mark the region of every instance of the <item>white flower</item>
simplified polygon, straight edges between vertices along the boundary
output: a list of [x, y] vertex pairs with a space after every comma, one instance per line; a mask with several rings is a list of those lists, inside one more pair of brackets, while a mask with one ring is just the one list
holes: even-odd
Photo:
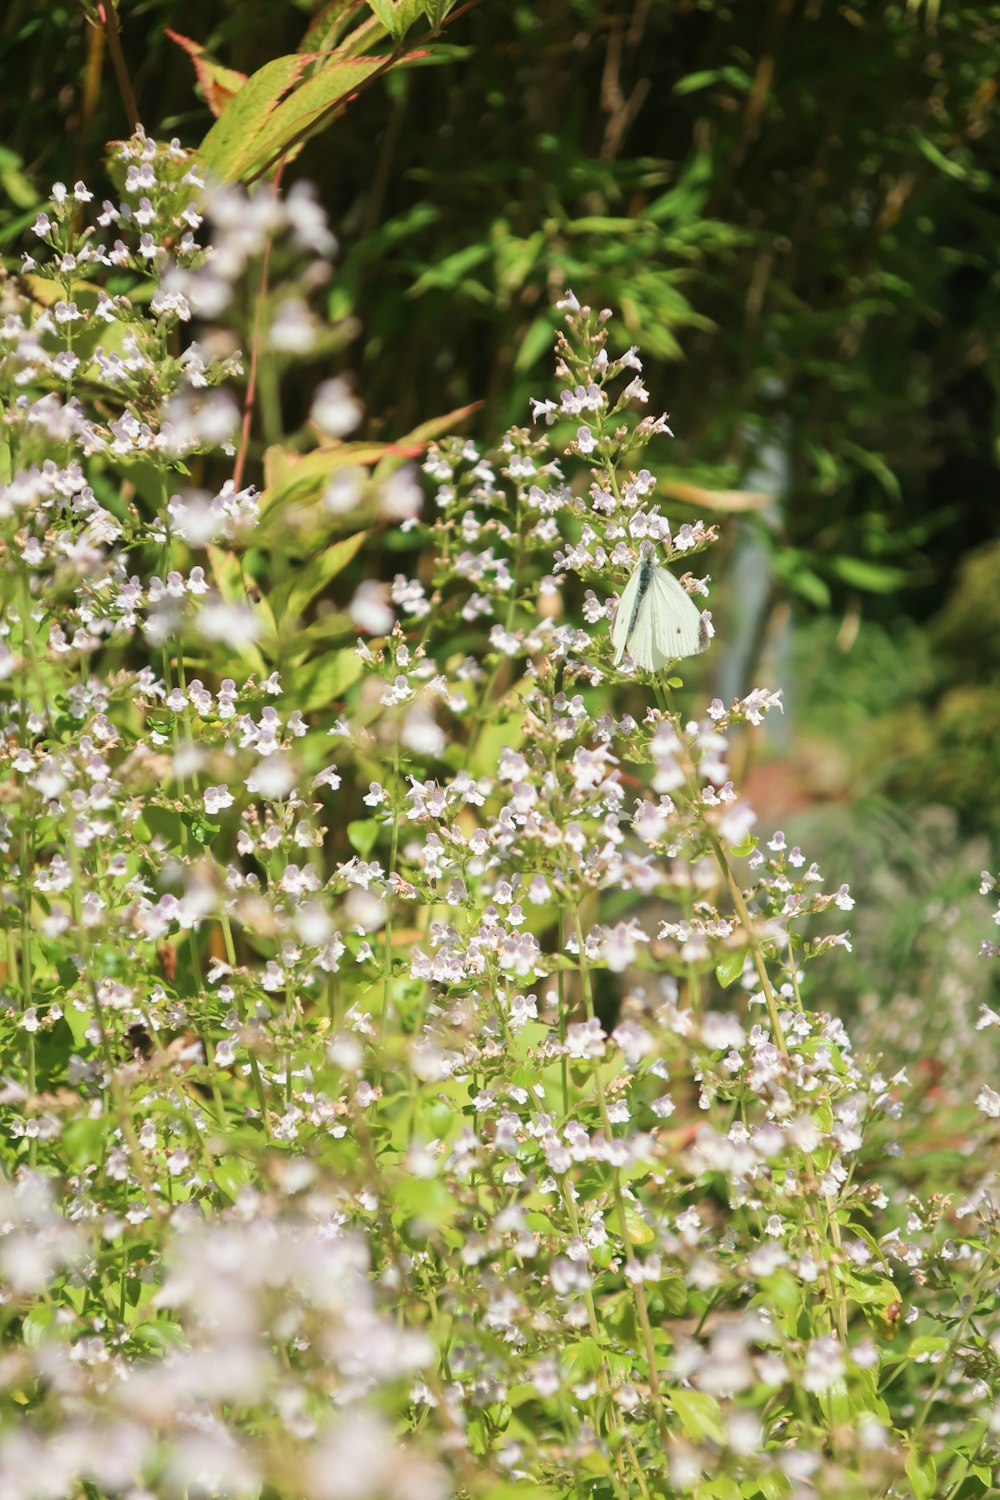
[[[341, 438], [358, 427], [363, 417], [363, 407], [351, 390], [346, 380], [339, 376], [323, 382], [315, 392], [309, 418], [323, 434]], [[363, 471], [355, 470], [342, 472], [364, 473]]]
[[307, 305], [301, 298], [290, 297], [282, 300], [277, 306], [268, 335], [268, 343], [272, 349], [286, 353], [299, 354], [308, 353], [314, 346], [316, 339], [316, 320]]
[[987, 1085], [983, 1085], [975, 1101], [977, 1108], [991, 1118], [1000, 1118], [1000, 1094]]
[[217, 785], [205, 789], [203, 797], [206, 814], [213, 815], [234, 805], [234, 798], [228, 787], [224, 785]]
[[230, 604], [219, 601], [204, 605], [198, 614], [196, 622], [198, 631], [206, 640], [227, 642], [235, 646], [253, 643], [261, 634], [261, 625], [250, 604]]
[[378, 580], [366, 580], [359, 585], [349, 606], [348, 611], [355, 627], [373, 635], [386, 635], [391, 631], [395, 620], [395, 614], [389, 603], [390, 585]]
[[801, 1378], [803, 1388], [814, 1394], [825, 1392], [844, 1377], [846, 1366], [844, 1355], [838, 1340], [832, 1334], [812, 1340], [806, 1350], [805, 1366]]

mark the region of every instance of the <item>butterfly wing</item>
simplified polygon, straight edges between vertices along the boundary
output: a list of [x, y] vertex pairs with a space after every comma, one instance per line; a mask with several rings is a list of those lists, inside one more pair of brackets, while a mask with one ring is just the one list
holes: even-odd
[[636, 565], [620, 598], [611, 634], [611, 638], [614, 649], [614, 665], [619, 664], [625, 652], [639, 587], [640, 574], [642, 563]]
[[648, 587], [640, 602], [633, 627], [627, 641], [628, 653], [639, 668], [649, 671], [655, 671], [657, 655], [655, 636], [655, 606], [652, 587]]
[[[651, 619], [652, 655], [655, 660], [650, 670], [660, 670], [667, 662], [700, 653], [709, 645], [708, 632], [696, 603], [669, 569], [656, 564], [649, 586], [642, 613]], [[634, 659], [638, 660], [629, 643], [629, 648]]]

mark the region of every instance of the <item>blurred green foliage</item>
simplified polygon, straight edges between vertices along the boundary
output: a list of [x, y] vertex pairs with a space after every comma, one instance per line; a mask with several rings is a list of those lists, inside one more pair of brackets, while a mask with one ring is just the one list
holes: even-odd
[[[323, 358], [352, 372], [368, 410], [370, 435], [390, 439], [461, 404], [482, 402], [467, 429], [484, 434], [525, 418], [527, 397], [546, 383], [556, 296], [568, 285], [591, 303], [612, 305], [643, 350], [651, 390], [669, 396], [676, 439], [656, 465], [667, 483], [764, 491], [767, 507], [728, 526], [729, 539], [763, 574], [760, 605], [721, 600], [723, 629], [747, 686], [788, 597], [797, 601], [792, 723], [851, 747], [851, 768], [874, 795], [952, 807], [961, 827], [1000, 827], [994, 794], [1000, 734], [1000, 557], [996, 545], [1000, 295], [996, 52], [1000, 4], [781, 0], [743, 6], [711, 0], [558, 0], [500, 5], [285, 0], [120, 0], [121, 64], [90, 0], [10, 0], [0, 23], [0, 80], [6, 110], [0, 155], [0, 248], [13, 253], [51, 180], [93, 179], [106, 140], [126, 133], [129, 90], [149, 131], [202, 143], [230, 175], [259, 175], [285, 140], [294, 144], [282, 181], [314, 180], [343, 244], [327, 310], [339, 328], [359, 328], [356, 342]], [[308, 85], [319, 102], [308, 117], [293, 93], [280, 108], [315, 134], [276, 131], [272, 114], [250, 126], [213, 118], [244, 74], [256, 89], [278, 73]], [[351, 72], [352, 94], [328, 84], [341, 53], [404, 65]], [[304, 416], [312, 378], [282, 386], [286, 426]], [[704, 509], [670, 498], [683, 520]]]
[[[482, 431], [520, 419], [549, 359], [552, 295], [569, 283], [585, 299], [615, 306], [649, 358], [677, 366], [650, 372], [650, 386], [672, 394], [676, 460], [688, 478], [744, 485], [767, 455], [780, 453], [783, 491], [775, 568], [781, 584], [822, 609], [867, 595], [866, 611], [892, 618], [903, 589], [907, 614], [926, 615], [967, 549], [989, 536], [996, 492], [998, 276], [996, 4], [837, 4], [806, 0], [735, 6], [718, 0], [544, 0], [544, 4], [473, 5], [405, 37], [426, 52], [422, 63], [387, 72], [327, 119], [286, 173], [315, 179], [343, 241], [342, 270], [330, 295], [333, 315], [356, 314], [363, 333], [343, 361], [355, 370], [377, 429], [399, 431], [465, 402], [483, 400]], [[0, 226], [9, 249], [50, 181], [92, 174], [104, 143], [128, 125], [103, 34], [71, 0], [11, 0], [0, 23], [0, 74], [6, 106], [0, 176], [7, 197]], [[118, 14], [124, 61], [146, 127], [197, 144], [213, 125], [190, 59], [165, 30], [191, 38], [215, 64], [247, 74], [297, 50], [340, 45], [353, 29], [384, 56], [389, 4], [315, 6], [304, 0], [122, 0]]]
[[960, 566], [953, 589], [924, 628], [900, 614], [887, 623], [865, 622], [847, 642], [832, 621], [819, 621], [796, 630], [792, 676], [798, 686], [793, 707], [798, 721], [812, 735], [836, 744], [845, 759], [832, 780], [840, 796], [849, 785], [877, 798], [890, 798], [896, 809], [930, 804], [951, 809], [959, 829], [970, 835], [984, 829], [1000, 840], [1000, 801], [996, 794], [1000, 739], [1000, 543], [993, 542], [968, 554]]

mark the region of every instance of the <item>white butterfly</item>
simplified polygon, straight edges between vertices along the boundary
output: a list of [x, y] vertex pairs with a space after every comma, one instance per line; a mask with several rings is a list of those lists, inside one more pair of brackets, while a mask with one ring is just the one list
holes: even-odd
[[669, 661], [699, 653], [707, 648], [710, 638], [708, 626], [693, 599], [669, 570], [657, 562], [652, 548], [644, 544], [639, 560], [622, 594], [611, 633], [615, 666], [619, 664], [626, 650], [638, 667], [653, 672], [660, 671]]

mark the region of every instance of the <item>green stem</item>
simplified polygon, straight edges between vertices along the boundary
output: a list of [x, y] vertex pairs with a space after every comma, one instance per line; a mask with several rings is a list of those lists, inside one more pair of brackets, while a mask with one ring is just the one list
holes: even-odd
[[[265, 1091], [262, 1077], [256, 1055], [252, 1048], [248, 1047], [250, 1070], [266, 1140], [270, 1145], [272, 1136]], [[229, 965], [235, 973], [237, 966], [237, 960], [231, 924], [228, 915], [223, 911], [219, 918]], [[246, 1026], [246, 1009], [238, 988], [234, 985], [235, 1007], [242, 1026]]]
[[[601, 1331], [592, 1289], [589, 1285], [585, 1291], [584, 1297], [591, 1337], [602, 1350], [601, 1379], [608, 1398], [607, 1413], [607, 1426], [613, 1432], [619, 1431], [617, 1410], [614, 1405], [611, 1373], [603, 1354]], [[560, 1182], [560, 1192], [574, 1238], [581, 1238], [579, 1221], [569, 1180], [564, 1176]], [[650, 1495], [644, 1479], [641, 1465], [628, 1433], [621, 1428], [623, 1443], [629, 1456], [640, 1492], [645, 1500], [650, 1500]], [[490, 991], [495, 1012], [502, 1031], [509, 1054], [514, 1055], [515, 1042], [497, 993], [495, 982], [491, 982]], [[536, 1110], [540, 1113], [547, 1111], [545, 1101], [532, 1085], [528, 1083], [527, 1091]], [[625, 1485], [625, 1477], [620, 1466], [620, 1456], [615, 1454], [619, 1482]], [[596, 1422], [596, 1430], [600, 1430], [600, 1423]], [[655, 1369], [651, 1382], [656, 1379]]]
[[979, 1297], [985, 1285], [994, 1271], [994, 1262], [991, 1256], [984, 1254], [983, 1262], [970, 1289], [965, 1298], [965, 1307], [947, 1347], [943, 1353], [933, 1382], [910, 1434], [912, 1443], [921, 1435], [937, 1393], [946, 1375], [950, 1372], [955, 1353], [974, 1314]]
[[83, 894], [79, 855], [74, 836], [72, 808], [63, 804], [63, 815], [66, 821], [66, 843], [71, 871], [75, 923], [81, 947], [85, 980], [98, 1033], [109, 1090], [122, 1134], [129, 1148], [130, 1158], [152, 1216], [159, 1222], [165, 1217], [164, 1209], [156, 1196], [143, 1154], [134, 1129], [130, 1106], [122, 1089], [93, 973], [93, 954], [88, 931], [84, 921]]
[[399, 729], [397, 724], [394, 746], [393, 771], [393, 803], [390, 853], [386, 879], [386, 916], [384, 932], [382, 1005], [379, 1026], [379, 1040], [380, 1054], [378, 1066], [381, 1071], [381, 1049], [385, 1033], [391, 996], [393, 899], [389, 884], [391, 876], [395, 871], [398, 847], [401, 790], [399, 785], [400, 763]]
[[[654, 1402], [656, 1418], [663, 1443], [668, 1443], [669, 1433], [648, 1309], [641, 1281], [633, 1281], [629, 1278], [636, 1313], [642, 1334], [649, 1374], [650, 1391]], [[584, 937], [578, 907], [574, 907], [573, 913], [575, 934], [578, 948], [579, 969], [588, 1019], [593, 1019], [595, 1015], [591, 977], [585, 954]], [[626, 1250], [628, 1263], [638, 1264], [634, 1244], [628, 1228], [619, 1169], [612, 1164], [611, 1173], [619, 1231]], [[613, 1138], [613, 1130], [609, 1119], [603, 1082], [599, 1063], [594, 1070], [596, 1093], [604, 1132], [609, 1145]]]

